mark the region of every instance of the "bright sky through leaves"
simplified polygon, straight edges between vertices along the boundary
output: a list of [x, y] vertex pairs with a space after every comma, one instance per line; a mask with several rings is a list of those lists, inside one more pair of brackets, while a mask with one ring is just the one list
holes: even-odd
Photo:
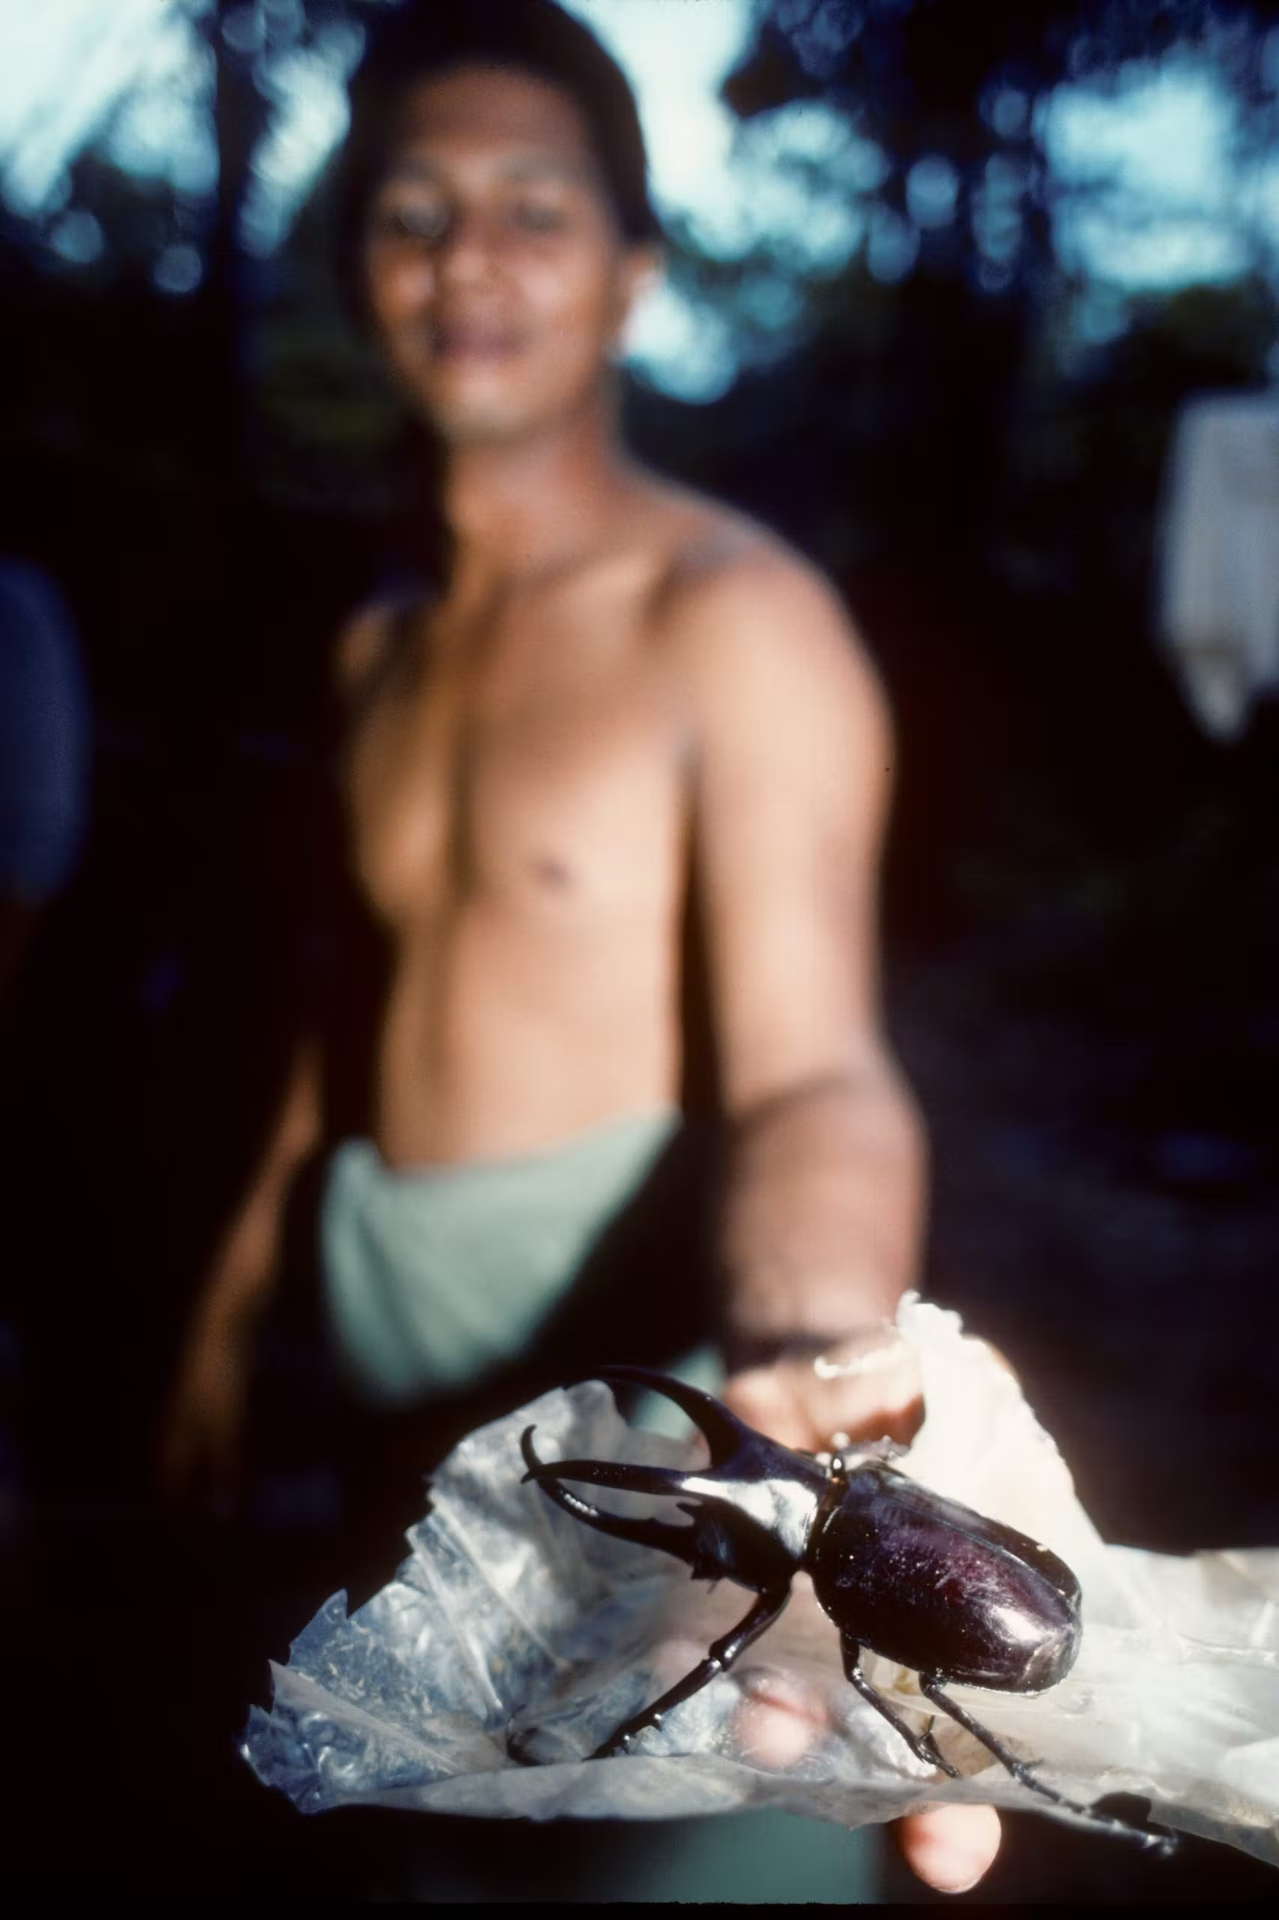
[[[651, 154], [655, 197], [666, 216], [684, 220], [697, 247], [730, 261], [758, 248], [776, 264], [752, 291], [750, 344], [728, 311], [663, 286], [650, 297], [633, 330], [632, 358], [651, 381], [687, 399], [710, 397], [729, 386], [745, 354], [792, 338], [806, 276], [838, 269], [864, 244], [869, 270], [888, 280], [911, 270], [920, 228], [946, 223], [954, 196], [944, 157], [921, 156], [907, 183], [908, 223], [873, 201], [885, 170], [880, 152], [844, 119], [817, 102], [798, 102], [740, 127], [717, 95], [752, 41], [757, 0], [564, 0], [612, 50], [635, 83]], [[1161, 62], [1133, 63], [1112, 87], [1065, 83], [1044, 103], [1036, 131], [1062, 188], [1055, 232], [1062, 264], [1120, 295], [1202, 279], [1228, 280], [1256, 266], [1279, 277], [1279, 155], [1240, 156], [1229, 95], [1206, 63], [1174, 51]], [[207, 196], [217, 175], [211, 120], [213, 64], [198, 27], [213, 0], [0, 0], [0, 192], [15, 214], [44, 221], [49, 244], [71, 265], [95, 259], [103, 241], [91, 210], [68, 208], [70, 163], [89, 144], [135, 176], [167, 179], [183, 195]], [[346, 123], [345, 82], [359, 47], [351, 28], [335, 25], [312, 46], [269, 53], [256, 70], [273, 107], [244, 216], [243, 243], [263, 256], [277, 248]], [[995, 170], [978, 202], [978, 238], [992, 288], [1008, 281], [1016, 240], [1013, 188]], [[260, 51], [268, 19], [285, 31], [300, 18], [299, 0], [246, 0], [228, 16], [228, 38], [249, 57]], [[199, 284], [199, 252], [189, 244], [156, 262], [156, 284], [176, 296]]]

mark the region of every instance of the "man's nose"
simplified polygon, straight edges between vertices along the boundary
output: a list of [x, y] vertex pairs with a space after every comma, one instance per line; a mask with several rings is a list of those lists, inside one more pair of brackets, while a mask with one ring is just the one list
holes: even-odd
[[488, 224], [481, 213], [475, 210], [455, 209], [436, 248], [436, 270], [444, 282], [465, 283], [483, 279], [492, 269], [494, 258], [493, 237]]

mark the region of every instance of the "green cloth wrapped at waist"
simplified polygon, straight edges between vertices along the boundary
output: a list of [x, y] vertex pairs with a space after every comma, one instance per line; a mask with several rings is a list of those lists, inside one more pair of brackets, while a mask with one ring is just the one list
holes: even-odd
[[327, 1310], [344, 1363], [365, 1395], [391, 1405], [464, 1388], [522, 1355], [567, 1293], [605, 1229], [636, 1194], [681, 1127], [681, 1115], [670, 1106], [604, 1123], [546, 1151], [508, 1160], [393, 1171], [369, 1140], [348, 1140], [330, 1162], [321, 1213], [321, 1250]]

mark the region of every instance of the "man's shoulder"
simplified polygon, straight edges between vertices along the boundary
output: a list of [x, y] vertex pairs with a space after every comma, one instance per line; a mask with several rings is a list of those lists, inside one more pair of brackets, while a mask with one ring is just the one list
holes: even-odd
[[879, 701], [878, 681], [849, 609], [833, 582], [815, 565], [774, 532], [743, 513], [694, 493], [672, 496], [673, 533], [652, 611], [663, 642], [698, 680], [722, 683], [726, 676], [773, 677], [841, 690], [844, 696]]
[[345, 704], [359, 701], [366, 688], [375, 680], [399, 640], [421, 615], [425, 604], [422, 595], [404, 592], [382, 594], [360, 603], [341, 623], [334, 640], [331, 659], [331, 680], [338, 699]]

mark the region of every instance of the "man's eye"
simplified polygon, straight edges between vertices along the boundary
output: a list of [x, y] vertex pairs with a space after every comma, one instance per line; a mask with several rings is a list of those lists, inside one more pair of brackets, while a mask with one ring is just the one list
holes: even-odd
[[540, 232], [550, 232], [559, 230], [567, 223], [563, 209], [557, 206], [530, 201], [517, 203], [512, 210], [512, 217], [516, 225], [527, 231]]
[[406, 239], [424, 242], [435, 242], [442, 238], [447, 230], [448, 216], [444, 208], [390, 208], [382, 212], [377, 221], [378, 231], [392, 239]]

